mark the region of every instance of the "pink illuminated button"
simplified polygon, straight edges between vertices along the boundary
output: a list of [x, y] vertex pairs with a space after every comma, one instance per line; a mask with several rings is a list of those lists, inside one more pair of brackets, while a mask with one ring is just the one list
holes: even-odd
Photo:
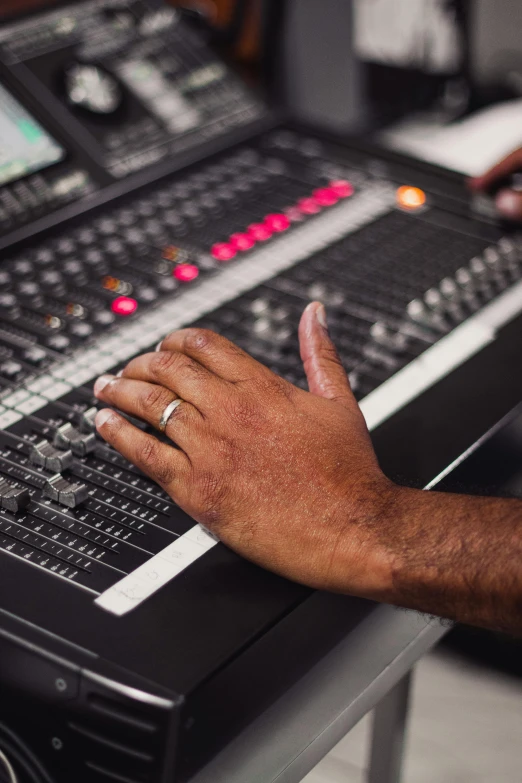
[[256, 243], [255, 239], [250, 235], [246, 233], [235, 233], [230, 238], [230, 244], [239, 252], [245, 252], [253, 248]]
[[329, 186], [332, 191], [334, 191], [339, 198], [347, 198], [351, 197], [354, 193], [354, 188], [352, 184], [345, 180], [336, 180], [330, 182]]
[[111, 308], [114, 313], [121, 316], [129, 316], [133, 314], [138, 308], [138, 304], [136, 300], [132, 298], [121, 296], [123, 297], [119, 297], [112, 302]]
[[314, 198], [303, 198], [298, 203], [298, 207], [301, 212], [306, 215], [313, 215], [318, 213], [321, 211], [321, 207], [318, 203]]
[[315, 191], [313, 195], [318, 204], [324, 207], [329, 207], [335, 205], [339, 201], [339, 197], [335, 191], [331, 188], [322, 188]]
[[181, 264], [175, 268], [174, 272], [174, 276], [178, 281], [183, 282], [191, 282], [197, 278], [199, 274], [199, 270], [197, 266], [190, 264]]
[[266, 216], [264, 223], [272, 232], [276, 233], [280, 233], [290, 229], [291, 223], [287, 215], [283, 214], [271, 214]]
[[291, 223], [298, 222], [303, 222], [303, 214], [298, 206], [288, 207], [285, 214]]
[[272, 236], [273, 232], [266, 224], [260, 223], [250, 225], [248, 229], [248, 234], [257, 242], [261, 242], [269, 240]]
[[219, 261], [224, 262], [228, 261], [232, 259], [237, 255], [237, 251], [231, 244], [227, 243], [217, 243], [212, 247], [211, 252], [212, 256]]

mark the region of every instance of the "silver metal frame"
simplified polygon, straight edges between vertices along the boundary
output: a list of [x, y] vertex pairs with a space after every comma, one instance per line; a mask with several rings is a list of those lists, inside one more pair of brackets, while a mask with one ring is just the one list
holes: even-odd
[[[371, 783], [395, 783], [398, 779], [406, 713], [408, 674], [418, 660], [444, 636], [448, 629], [438, 621], [429, 621], [419, 614], [384, 605], [379, 607], [297, 684], [222, 751], [213, 761], [193, 778], [192, 783], [299, 783], [363, 717], [379, 704], [374, 725]], [[388, 763], [392, 776], [376, 777]], [[387, 736], [394, 740], [384, 743], [382, 738]]]

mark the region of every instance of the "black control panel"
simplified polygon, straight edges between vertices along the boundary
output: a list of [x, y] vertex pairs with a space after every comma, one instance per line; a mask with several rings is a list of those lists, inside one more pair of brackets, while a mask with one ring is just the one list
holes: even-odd
[[170, 160], [260, 118], [267, 111], [234, 74], [181, 19], [177, 11], [163, 4], [137, 0], [95, 0], [52, 10], [0, 26], [0, 126], [5, 143], [0, 160], [0, 232], [4, 234], [79, 199], [166, 159]]
[[375, 604], [316, 594], [245, 562], [199, 526], [160, 488], [96, 435], [94, 380], [103, 373], [117, 373], [133, 357], [152, 350], [169, 331], [189, 325], [211, 329], [231, 339], [280, 376], [306, 390], [297, 334], [300, 315], [311, 300], [325, 302], [332, 336], [371, 433], [383, 469], [394, 479], [425, 487], [519, 402], [522, 386], [522, 236], [472, 212], [464, 186], [449, 174], [294, 123], [265, 109], [170, 7], [126, 0], [87, 0], [0, 25], [0, 291], [0, 748], [0, 781], [12, 768], [20, 783], [107, 783], [183, 783], [376, 608]]
[[[328, 308], [331, 332], [356, 394], [374, 427], [401, 406], [400, 389], [395, 388], [389, 410], [386, 386], [464, 324], [481, 317], [483, 310], [520, 280], [522, 255], [517, 237], [503, 238], [497, 228], [446, 213], [437, 196], [382, 176], [367, 156], [356, 158], [332, 144], [283, 129], [266, 134], [226, 154], [174, 176], [73, 223], [7, 259], [0, 270], [0, 481], [0, 547], [100, 594], [190, 532], [194, 525], [163, 493], [100, 440], [93, 425], [97, 406], [91, 381], [103, 371], [117, 372], [135, 353], [150, 351], [169, 328], [190, 324], [222, 333], [290, 382], [307, 389], [297, 338], [298, 321], [306, 303], [319, 298]], [[443, 356], [450, 357], [455, 348], [450, 341]], [[408, 398], [407, 376], [402, 391]]]

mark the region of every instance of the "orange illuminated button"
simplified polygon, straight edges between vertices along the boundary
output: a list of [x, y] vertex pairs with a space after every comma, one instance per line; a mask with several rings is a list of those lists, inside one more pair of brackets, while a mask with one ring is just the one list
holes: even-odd
[[136, 300], [131, 298], [121, 296], [123, 297], [119, 297], [112, 302], [111, 308], [113, 312], [117, 315], [122, 316], [128, 316], [133, 314], [138, 308], [138, 304]]
[[163, 259], [173, 262], [177, 260], [179, 253], [179, 248], [174, 246], [169, 246], [163, 249]]
[[403, 186], [398, 189], [397, 194], [397, 201], [399, 206], [404, 209], [411, 210], [415, 210], [423, 207], [426, 203], [427, 198], [425, 192], [418, 188], [410, 186]]

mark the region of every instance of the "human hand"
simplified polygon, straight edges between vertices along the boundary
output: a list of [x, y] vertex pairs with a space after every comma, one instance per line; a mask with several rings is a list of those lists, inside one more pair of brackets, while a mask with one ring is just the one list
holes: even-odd
[[[507, 180], [511, 175], [522, 172], [522, 147], [509, 155], [483, 175], [469, 180], [468, 184], [473, 191], [484, 192], [490, 191], [496, 186], [501, 185], [503, 180]], [[522, 221], [522, 192], [506, 186], [499, 189], [495, 196], [496, 207], [500, 215], [512, 221]]]
[[299, 330], [301, 354], [309, 384], [309, 393], [290, 385], [223, 337], [201, 329], [187, 329], [172, 333], [162, 342], [159, 352], [138, 357], [128, 364], [121, 377], [104, 376], [94, 385], [97, 398], [158, 428], [163, 411], [177, 396], [183, 400], [168, 421], [165, 434], [177, 445], [177, 449], [134, 427], [125, 418], [106, 408], [98, 414], [96, 424], [102, 437], [167, 491], [177, 504], [239, 554], [286, 577], [313, 587], [377, 598], [388, 595], [391, 577], [389, 554], [380, 528], [384, 510], [390, 515], [398, 489], [384, 475], [378, 466], [363, 416], [352, 393], [346, 375], [327, 332], [324, 307], [314, 302], [304, 313]]

